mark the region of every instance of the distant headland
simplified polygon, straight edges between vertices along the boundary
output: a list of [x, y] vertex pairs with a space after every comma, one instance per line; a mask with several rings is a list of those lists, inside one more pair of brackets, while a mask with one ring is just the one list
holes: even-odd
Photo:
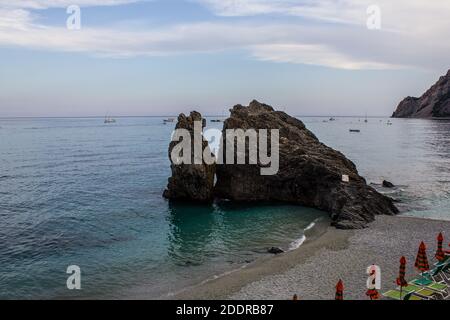
[[450, 118], [450, 69], [446, 75], [441, 77], [435, 84], [420, 97], [408, 97], [401, 101], [396, 110], [391, 117], [396, 118]]

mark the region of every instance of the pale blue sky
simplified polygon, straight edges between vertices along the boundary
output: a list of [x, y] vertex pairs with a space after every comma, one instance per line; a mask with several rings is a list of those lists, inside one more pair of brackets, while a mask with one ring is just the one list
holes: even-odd
[[[400, 100], [406, 95], [419, 95], [449, 69], [450, 44], [446, 40], [450, 34], [450, 4], [440, 0], [428, 5], [426, 0], [399, 0], [395, 6], [389, 0], [380, 0], [382, 30], [367, 30], [367, 1], [295, 0], [167, 0], [163, 1], [93, 0], [38, 0], [8, 1], [0, 0], [0, 116], [102, 116], [107, 113], [114, 115], [172, 115], [196, 109], [205, 114], [221, 114], [235, 103], [245, 104], [255, 98], [296, 115], [390, 115]], [[78, 3], [81, 7], [82, 30], [67, 30], [66, 25], [66, 6]]]

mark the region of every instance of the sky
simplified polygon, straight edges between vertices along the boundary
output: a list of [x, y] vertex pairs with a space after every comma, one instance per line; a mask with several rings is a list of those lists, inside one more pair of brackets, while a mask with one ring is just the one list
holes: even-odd
[[[389, 116], [405, 96], [419, 96], [450, 69], [450, 0], [143, 0], [0, 0], [0, 117], [31, 116], [127, 116], [175, 115], [196, 109], [206, 115], [225, 115], [234, 104], [246, 104], [255, 98], [294, 115], [373, 116]], [[67, 28], [73, 12], [67, 13], [67, 8], [73, 5], [80, 7], [80, 29]], [[379, 21], [379, 28], [368, 28], [368, 21]]]

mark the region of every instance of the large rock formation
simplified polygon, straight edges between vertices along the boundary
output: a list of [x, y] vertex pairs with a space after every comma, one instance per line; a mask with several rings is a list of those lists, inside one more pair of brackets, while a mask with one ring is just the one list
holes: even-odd
[[[272, 175], [261, 175], [261, 169], [269, 166], [261, 164], [259, 157], [257, 164], [243, 164], [217, 164], [215, 167], [204, 163], [200, 165], [176, 164], [172, 163], [172, 175], [164, 195], [168, 199], [199, 201], [210, 201], [213, 197], [235, 201], [258, 202], [265, 201], [286, 202], [320, 209], [330, 213], [334, 226], [345, 229], [354, 228], [363, 228], [379, 214], [393, 215], [398, 212], [391, 199], [381, 194], [366, 184], [365, 179], [360, 176], [354, 164], [341, 153], [330, 148], [320, 142], [313, 133], [308, 130], [301, 121], [254, 100], [248, 107], [237, 105], [231, 111], [231, 116], [224, 122], [223, 135], [227, 129], [279, 129], [279, 170]], [[188, 117], [181, 114], [178, 119], [177, 128], [186, 128], [192, 133], [193, 121], [202, 119], [199, 113], [194, 112]], [[171, 142], [169, 149], [169, 156], [177, 142]], [[222, 149], [226, 149], [229, 140], [223, 139]], [[203, 140], [203, 146], [210, 153], [207, 142]], [[246, 143], [245, 155], [248, 159], [249, 148]], [[269, 143], [269, 152], [276, 150]], [[214, 173], [216, 173], [217, 182], [214, 187]]]
[[450, 117], [450, 69], [447, 74], [441, 77], [436, 84], [435, 84], [419, 98], [413, 97], [406, 97], [398, 106], [392, 117], [397, 118], [434, 118]]
[[[190, 164], [174, 164], [171, 155], [173, 149], [180, 142], [172, 141], [169, 146], [169, 158], [171, 161], [171, 167], [172, 175], [169, 179], [167, 188], [162, 195], [167, 199], [177, 200], [203, 202], [213, 201], [213, 193], [215, 174], [215, 165], [208, 165], [202, 159], [200, 164], [194, 164], [194, 122], [199, 120], [204, 128], [206, 123], [199, 112], [193, 110], [187, 118], [183, 113], [179, 115], [176, 129], [185, 129], [191, 134], [191, 147]], [[208, 143], [201, 135], [202, 150], [208, 149], [206, 152], [210, 152]]]
[[[339, 228], [363, 228], [370, 222], [374, 220], [375, 215], [382, 214], [392, 215], [398, 212], [391, 199], [379, 193], [371, 187], [367, 185], [365, 179], [360, 176], [354, 164], [341, 153], [330, 148], [319, 141], [314, 134], [307, 129], [301, 121], [280, 111], [274, 111], [272, 107], [254, 101], [247, 107], [236, 105], [231, 111], [231, 116], [224, 122], [223, 135], [227, 129], [278, 129], [280, 138], [279, 157], [279, 171], [274, 175], [261, 175], [260, 170], [261, 165], [251, 165], [247, 164], [239, 165], [217, 165], [217, 180], [215, 191], [217, 197], [238, 201], [282, 201], [320, 209], [329, 212], [335, 226]], [[349, 176], [349, 182], [343, 182], [343, 175]]]

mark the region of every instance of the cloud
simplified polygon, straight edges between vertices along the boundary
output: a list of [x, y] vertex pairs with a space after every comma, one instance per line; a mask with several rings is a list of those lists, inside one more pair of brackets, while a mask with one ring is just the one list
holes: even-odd
[[364, 25], [367, 18], [366, 14], [366, 10], [369, 5], [378, 4], [386, 0], [377, 1], [369, 0], [192, 0], [211, 10], [215, 15], [226, 17], [246, 17], [264, 15], [282, 15], [295, 17], [299, 17], [328, 22], [360, 25]]
[[5, 30], [19, 30], [23, 31], [27, 29], [27, 28], [32, 22], [32, 20], [30, 12], [25, 10], [20, 9], [8, 10], [3, 9], [2, 10], [0, 6], [0, 34], [2, 29]]
[[[0, 0], [0, 46], [17, 46], [34, 49], [73, 52], [83, 52], [100, 56], [119, 57], [177, 55], [189, 53], [212, 53], [230, 50], [244, 50], [254, 59], [282, 63], [300, 63], [344, 69], [388, 69], [414, 67], [433, 69], [448, 68], [448, 56], [450, 52], [450, 42], [443, 40], [450, 37], [449, 5], [437, 0], [429, 5], [429, 1], [413, 0], [379, 1], [382, 9], [383, 30], [371, 31], [365, 27], [366, 9], [361, 3], [365, 1], [347, 0], [334, 1], [328, 0], [305, 1], [225, 0], [196, 0], [214, 11], [216, 15], [231, 16], [253, 16], [248, 19], [221, 19], [217, 21], [176, 24], [150, 29], [123, 29], [117, 26], [90, 28], [84, 25], [82, 30], [70, 30], [60, 27], [41, 25], [34, 18], [31, 8], [45, 8], [68, 5], [70, 1], [40, 1], [36, 0], [22, 1], [16, 7], [6, 6], [6, 1]], [[306, 17], [310, 19], [319, 19], [328, 23], [311, 23], [302, 19], [291, 21], [270, 20], [258, 16], [275, 14]], [[77, 2], [81, 5], [116, 5], [134, 2], [125, 0], [111, 0], [103, 1], [85, 0]], [[400, 11], [397, 3], [409, 4]], [[392, 17], [394, 12], [400, 21]], [[423, 12], [423, 16], [418, 16], [419, 11]], [[440, 8], [434, 2], [442, 4]], [[385, 23], [390, 28], [384, 28]]]
[[81, 7], [98, 6], [111, 6], [128, 4], [140, 1], [141, 0], [74, 0], [18, 0], [14, 1], [8, 0], [0, 0], [0, 8], [15, 8], [30, 9], [39, 10], [51, 8], [65, 8], [71, 5], [75, 4]]
[[368, 16], [367, 12], [368, 6], [377, 5], [381, 10], [382, 26], [383, 31], [403, 33], [407, 35], [416, 34], [418, 42], [431, 38], [437, 41], [450, 37], [450, 1], [446, 0], [366, 0], [192, 0], [208, 8], [216, 15], [226, 17], [248, 17], [277, 15], [304, 18], [308, 20], [350, 25], [365, 29]]
[[436, 0], [432, 1], [426, 0], [315, 0], [192, 0], [208, 8], [215, 14], [220, 16], [231, 17], [253, 16], [274, 14], [301, 17], [317, 20], [325, 20], [344, 23], [365, 25], [367, 17], [366, 10], [370, 5], [376, 5], [380, 7], [386, 22], [389, 27], [404, 29], [408, 25], [418, 27], [422, 21], [432, 22], [431, 26], [439, 24], [436, 19], [442, 22], [446, 21], [448, 26], [448, 16], [450, 8], [450, 2], [446, 0]]
[[351, 70], [357, 70], [364, 69], [368, 70], [373, 69], [391, 69], [400, 68], [400, 65], [394, 65], [386, 63], [359, 59], [348, 59], [350, 57], [324, 45], [285, 44], [277, 44], [275, 45], [261, 45], [252, 47], [253, 55], [260, 60], [276, 62], [297, 63], [313, 65], [319, 65], [333, 68], [337, 68]]

